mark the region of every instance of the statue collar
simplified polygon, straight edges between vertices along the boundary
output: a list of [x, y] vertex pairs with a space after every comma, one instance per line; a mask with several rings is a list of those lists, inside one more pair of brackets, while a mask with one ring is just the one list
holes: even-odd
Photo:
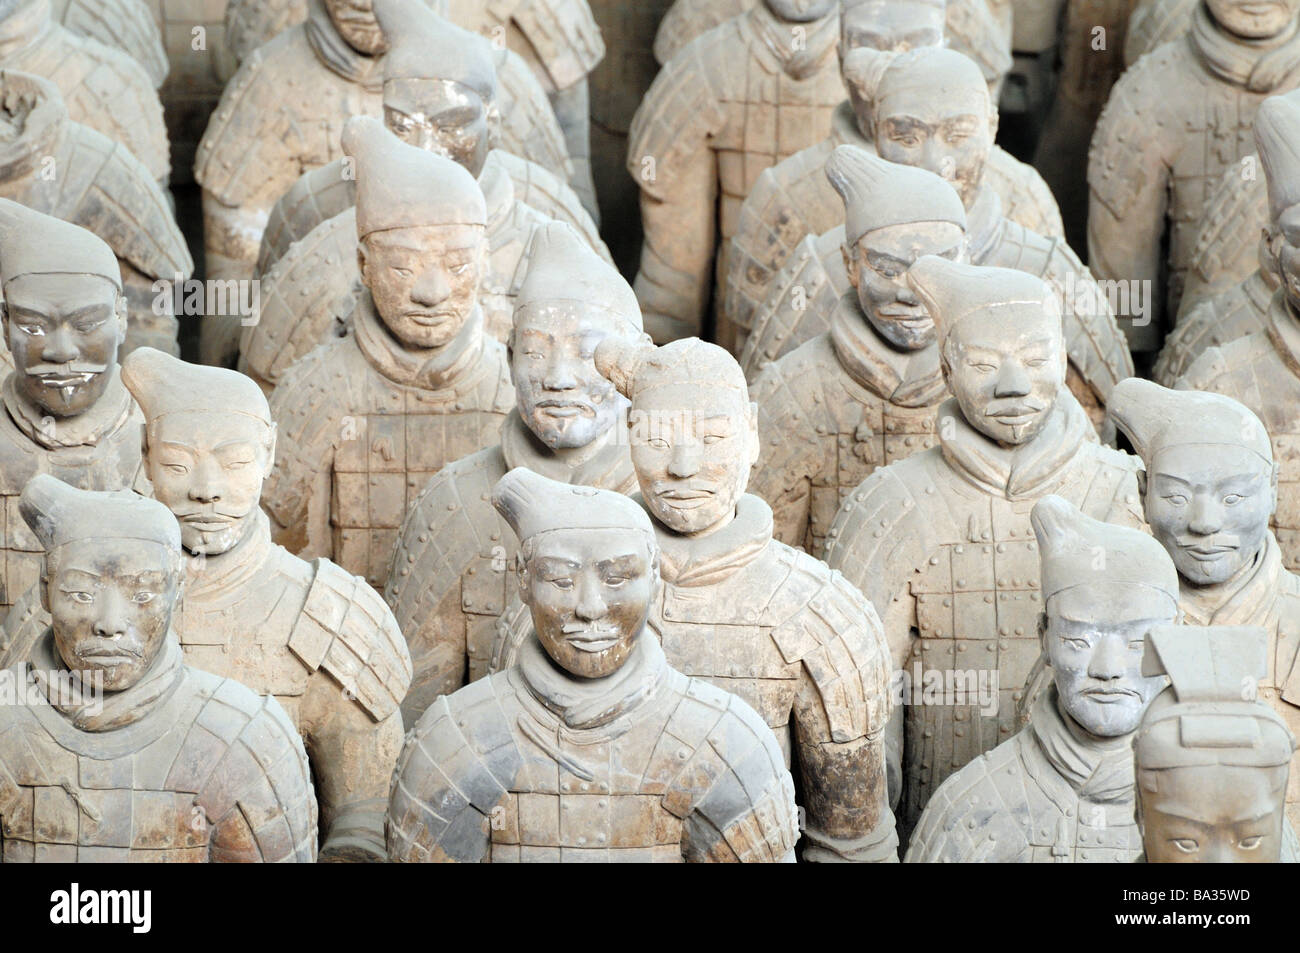
[[1265, 546], [1251, 565], [1247, 566], [1234, 578], [1220, 585], [1193, 587], [1180, 577], [1180, 603], [1184, 612], [1186, 624], [1205, 626], [1214, 625], [1267, 625], [1278, 592], [1280, 574], [1284, 572], [1280, 549], [1272, 532], [1266, 536]]
[[52, 417], [43, 409], [33, 404], [16, 389], [15, 375], [21, 372], [14, 369], [6, 378], [0, 396], [11, 419], [17, 428], [36, 444], [48, 450], [97, 445], [104, 437], [117, 431], [131, 415], [135, 406], [130, 394], [121, 382], [119, 365], [114, 364], [108, 372], [110, 378], [104, 392], [96, 402], [82, 414], [70, 417]]
[[242, 593], [261, 573], [262, 569], [276, 548], [271, 536], [268, 517], [259, 507], [250, 517], [244, 538], [232, 549], [216, 555], [189, 554], [186, 560], [186, 579], [182, 602], [200, 599], [217, 599], [229, 593]]
[[[22, 181], [37, 171], [43, 161], [49, 156], [52, 162], [63, 137], [68, 117], [67, 107], [61, 99], [47, 97], [35, 86], [24, 91], [37, 96], [36, 104], [27, 117], [22, 134], [13, 141], [0, 145], [0, 181], [5, 191], [11, 195], [24, 185]], [[22, 81], [11, 75], [8, 82], [16, 84]]]
[[[652, 521], [660, 550], [661, 576], [666, 583], [682, 587], [698, 587], [718, 584], [758, 559], [772, 542], [774, 521], [771, 507], [761, 497], [743, 493], [738, 500], [735, 517], [727, 525], [711, 534], [701, 537], [689, 537], [673, 532], [652, 516]], [[631, 498], [645, 506], [642, 494], [636, 493]]]
[[967, 224], [967, 245], [971, 263], [979, 264], [985, 261], [997, 248], [1001, 240], [1005, 219], [1003, 215], [1001, 197], [991, 188], [981, 184], [971, 207], [966, 210]]
[[515, 189], [513, 182], [501, 163], [498, 149], [490, 152], [478, 179], [479, 186], [484, 195], [487, 212], [487, 232], [492, 235], [508, 219], [516, 201]]
[[1044, 428], [1026, 444], [1004, 448], [970, 425], [963, 415], [955, 398], [951, 398], [940, 407], [938, 417], [948, 425], [939, 428], [941, 454], [946, 462], [965, 479], [985, 492], [1011, 500], [1032, 499], [1049, 492], [1064, 470], [1071, 465], [1087, 442], [1091, 424], [1082, 408], [1066, 387], [1062, 387]]
[[[530, 634], [520, 647], [517, 668], [531, 696], [562, 721], [565, 727], [578, 730], [604, 727], [623, 718], [656, 692], [669, 669], [656, 633], [647, 625], [636, 638], [626, 661], [616, 672], [603, 678], [589, 679], [576, 677], [562, 669], [547, 655], [535, 632]], [[621, 734], [632, 726], [628, 721], [615, 734]], [[565, 757], [561, 751], [551, 751], [558, 758]], [[574, 771], [581, 776], [588, 772]]]
[[356, 343], [370, 365], [383, 376], [398, 384], [432, 391], [455, 390], [480, 367], [484, 354], [485, 342], [483, 313], [477, 305], [455, 338], [441, 348], [411, 350], [393, 336], [375, 311], [372, 298], [367, 291], [358, 297], [353, 313], [353, 326]]
[[38, 43], [54, 26], [51, 14], [49, 0], [30, 0], [24, 6], [0, 21], [0, 60], [4, 60]]
[[[751, 10], [746, 20], [765, 49], [776, 61], [783, 72], [796, 81], [805, 80], [820, 70], [835, 53], [839, 37], [839, 10], [813, 22], [805, 24], [793, 24], [777, 18], [764, 3], [759, 2]], [[802, 43], [794, 43], [796, 27], [802, 31]]]
[[940, 367], [938, 345], [934, 343], [918, 351], [909, 352], [896, 350], [881, 338], [862, 311], [855, 291], [851, 290], [840, 299], [833, 315], [829, 334], [834, 352], [846, 372], [853, 381], [894, 405], [905, 407], [923, 407], [935, 404], [948, 392]]
[[131, 687], [119, 692], [103, 692], [98, 699], [68, 683], [51, 686], [50, 673], [67, 673], [67, 668], [57, 653], [52, 629], [47, 629], [34, 645], [29, 663], [29, 673], [43, 697], [78, 730], [85, 732], [105, 732], [125, 727], [138, 722], [174, 693], [180, 684], [184, 671], [182, 650], [174, 633], [168, 632], [163, 646], [150, 669]]
[[1088, 733], [1063, 711], [1056, 687], [1052, 685], [1033, 702], [1029, 728], [1048, 762], [1081, 798], [1094, 802], [1130, 801], [1134, 799], [1135, 776], [1131, 734], [1115, 738], [1101, 738]]
[[382, 56], [368, 56], [360, 53], [350, 46], [338, 31], [325, 8], [322, 0], [309, 0], [308, 14], [304, 27], [308, 43], [321, 63], [339, 76], [372, 92], [382, 91], [383, 79]]
[[1288, 89], [1300, 66], [1300, 23], [1294, 18], [1281, 35], [1263, 40], [1247, 40], [1228, 33], [1211, 17], [1204, 2], [1195, 6], [1188, 42], [1206, 68], [1219, 79], [1245, 88], [1253, 93], [1268, 93], [1285, 85]]
[[507, 471], [521, 466], [555, 481], [575, 485], [596, 487], [622, 492], [637, 485], [627, 442], [619, 439], [618, 423], [598, 439], [599, 444], [591, 455], [580, 458], [574, 455], [556, 452], [542, 443], [524, 423], [517, 408], [511, 410], [503, 424], [500, 437], [500, 447]]

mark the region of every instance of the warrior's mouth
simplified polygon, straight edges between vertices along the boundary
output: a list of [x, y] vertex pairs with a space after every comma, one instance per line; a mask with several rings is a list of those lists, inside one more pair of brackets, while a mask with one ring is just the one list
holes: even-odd
[[606, 650], [617, 644], [619, 640], [619, 634], [616, 628], [608, 626], [583, 626], [571, 628], [567, 627], [563, 630], [566, 642], [579, 651], [590, 653], [598, 653]]
[[1111, 704], [1121, 702], [1130, 698], [1140, 698], [1137, 692], [1127, 689], [1087, 689], [1083, 694], [1092, 700], [1104, 704]]

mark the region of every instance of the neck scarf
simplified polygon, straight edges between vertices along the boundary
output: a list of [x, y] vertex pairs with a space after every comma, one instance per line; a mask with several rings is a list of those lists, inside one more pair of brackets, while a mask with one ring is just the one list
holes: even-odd
[[1114, 738], [1101, 738], [1090, 734], [1064, 712], [1054, 684], [1033, 702], [1030, 728], [1041, 750], [1051, 765], [1081, 798], [1095, 802], [1134, 801], [1135, 774], [1131, 735]]
[[948, 392], [940, 367], [938, 345], [933, 343], [918, 351], [897, 351], [881, 338], [862, 312], [855, 291], [849, 291], [839, 302], [833, 316], [830, 337], [835, 354], [850, 377], [861, 386], [896, 406], [913, 408], [930, 406], [939, 402]]
[[133, 414], [136, 405], [121, 381], [119, 365], [114, 364], [106, 373], [111, 375], [105, 391], [95, 403], [83, 413], [70, 417], [52, 417], [43, 409], [31, 403], [16, 387], [16, 369], [5, 379], [0, 395], [12, 421], [19, 430], [40, 447], [51, 450], [97, 445], [104, 437], [118, 431]]
[[[716, 585], [759, 558], [772, 542], [773, 516], [770, 506], [759, 497], [744, 493], [738, 500], [736, 514], [730, 523], [707, 536], [691, 537], [675, 533], [652, 518], [661, 556], [661, 576], [665, 582], [677, 586], [690, 587]], [[632, 497], [645, 505], [638, 493]]]
[[1191, 46], [1209, 71], [1221, 80], [1243, 87], [1254, 93], [1268, 93], [1281, 87], [1290, 88], [1300, 67], [1300, 29], [1294, 19], [1279, 36], [1258, 40], [1250, 40], [1227, 33], [1213, 18], [1203, 2], [1195, 8], [1189, 36]]

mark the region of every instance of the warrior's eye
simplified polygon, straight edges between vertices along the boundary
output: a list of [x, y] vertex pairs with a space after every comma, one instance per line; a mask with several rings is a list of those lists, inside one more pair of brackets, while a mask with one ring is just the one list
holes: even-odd
[[1187, 502], [1187, 497], [1181, 494], [1170, 494], [1164, 498], [1171, 504], [1177, 506], [1184, 506]]
[[146, 604], [152, 601], [155, 597], [154, 593], [147, 591], [137, 591], [133, 597], [133, 601], [138, 604]]
[[571, 590], [573, 587], [573, 580], [569, 578], [557, 578], [549, 580], [550, 584], [561, 590]]
[[1263, 835], [1254, 835], [1243, 838], [1238, 845], [1242, 850], [1253, 850], [1259, 847], [1263, 839]]
[[1193, 853], [1197, 851], [1199, 846], [1196, 840], [1189, 838], [1177, 838], [1172, 841], [1175, 847], [1180, 851], [1184, 853]]
[[668, 449], [669, 445], [668, 441], [659, 437], [655, 437], [647, 439], [647, 444], [654, 449], [661, 450]]
[[1225, 505], [1234, 505], [1241, 501], [1244, 497], [1239, 494], [1229, 494], [1224, 500]]
[[81, 604], [88, 604], [93, 602], [93, 595], [90, 593], [82, 591], [68, 592], [68, 595], [72, 600]]
[[38, 325], [19, 325], [19, 329], [25, 334], [32, 336], [43, 336], [45, 333], [45, 329]]

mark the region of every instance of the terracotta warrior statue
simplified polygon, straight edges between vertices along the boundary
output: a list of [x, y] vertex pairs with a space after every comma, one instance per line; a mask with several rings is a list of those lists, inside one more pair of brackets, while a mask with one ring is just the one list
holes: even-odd
[[640, 506], [617, 492], [556, 482], [523, 467], [511, 471], [496, 485], [491, 501], [521, 540], [517, 559], [519, 590], [533, 620], [517, 665], [437, 699], [414, 728], [397, 765], [388, 815], [388, 857], [395, 862], [792, 862], [798, 833], [792, 781], [773, 732], [744, 700], [702, 679], [687, 677], [668, 662], [648, 616], [659, 591], [660, 554], [650, 519]]
[[1043, 495], [1061, 495], [1093, 518], [1141, 527], [1134, 459], [1088, 440], [1090, 421], [1065, 385], [1066, 359], [1059, 305], [1047, 285], [1031, 275], [1002, 268], [975, 267], [928, 255], [911, 266], [906, 279], [935, 324], [941, 368], [953, 396], [938, 412], [939, 445], [878, 469], [848, 496], [828, 532], [825, 559], [862, 590], [882, 616], [893, 662], [918, 686], [930, 671], [945, 680], [968, 668], [996, 672], [996, 683], [985, 686], [983, 701], [952, 705], [909, 705], [905, 713], [903, 802], [900, 823], [910, 829], [933, 791], [953, 772], [1010, 737], [1017, 726], [1014, 704], [1038, 655], [1037, 618], [1042, 609], [1038, 559], [1030, 522], [1030, 509]]
[[[1283, 241], [1282, 222], [1290, 209], [1300, 214], [1300, 125], [1300, 89], [1289, 93], [1264, 100], [1255, 116], [1254, 131], [1262, 177], [1268, 184], [1259, 190], [1265, 194], [1267, 211], [1261, 219], [1252, 212], [1236, 217], [1254, 228], [1249, 235], [1256, 267], [1248, 277], [1215, 294], [1206, 295], [1180, 314], [1176, 328], [1167, 338], [1155, 367], [1155, 379], [1171, 387], [1205, 350], [1266, 329], [1269, 304], [1281, 280], [1282, 266], [1279, 256]], [[1239, 170], [1233, 169], [1225, 175], [1239, 178]]]
[[416, 677], [403, 705], [403, 722], [412, 727], [436, 696], [450, 693], [488, 673], [497, 623], [512, 590], [506, 583], [517, 549], [490, 502], [491, 488], [509, 471], [522, 466], [561, 482], [631, 493], [637, 486], [626, 441], [619, 429], [628, 403], [595, 368], [594, 349], [607, 338], [646, 343], [635, 295], [614, 268], [598, 258], [570, 227], [555, 222], [537, 231], [529, 252], [529, 271], [518, 296], [514, 327], [508, 346], [516, 404], [502, 426], [500, 442], [446, 466], [415, 496], [394, 551], [384, 594], [414, 655]]
[[716, 253], [719, 290], [726, 277], [729, 240], [735, 233], [740, 207], [761, 172], [801, 150], [823, 141], [830, 134], [832, 113], [844, 96], [835, 55], [839, 35], [838, 0], [763, 0], [750, 11], [708, 32], [680, 51], [662, 70], [639, 107], [629, 141], [628, 170], [642, 190], [641, 209], [645, 240], [635, 286], [650, 334], [661, 343], [701, 332], [710, 303]]
[[[793, 156], [761, 174], [743, 205], [732, 241], [723, 316], [735, 326], [735, 353], [742, 353], [755, 314], [768, 299], [773, 279], [805, 236], [819, 236], [844, 222], [843, 204], [828, 184], [823, 171], [830, 153], [844, 143], [874, 151], [873, 97], [861, 94], [878, 80], [879, 57], [855, 53], [862, 48], [902, 53], [912, 49], [941, 47], [943, 39], [943, 0], [879, 0], [850, 8], [842, 14], [841, 71], [850, 96], [835, 111], [830, 138]], [[997, 122], [996, 102], [987, 99], [974, 111], [978, 117], [989, 116], [989, 129], [979, 129], [975, 138], [987, 138], [989, 144], [984, 182], [998, 194], [1007, 218], [1041, 235], [1055, 239], [1065, 234], [1055, 200], [1038, 173], [993, 143]], [[931, 76], [921, 78], [928, 61], [917, 62], [921, 68], [890, 79], [891, 96], [914, 100], [922, 96], [930, 109], [950, 107], [947, 90]], [[947, 177], [955, 169], [958, 156], [954, 153]], [[870, 19], [859, 22], [856, 16], [870, 13]], [[945, 147], [936, 136], [931, 143]]]
[[[310, 0], [307, 20], [288, 29], [249, 55], [227, 86], [200, 144], [194, 174], [203, 191], [207, 267], [210, 278], [251, 278], [270, 207], [301, 174], [340, 157], [342, 125], [353, 115], [380, 116], [382, 107], [383, 59], [388, 44], [372, 9], [372, 0]], [[524, 155], [568, 179], [571, 169], [559, 125], [530, 73], [531, 86], [516, 84], [522, 95], [501, 106], [504, 141], [508, 150]]]
[[[1146, 518], [1156, 539], [1166, 548], [1179, 572], [1184, 620], [1194, 626], [1261, 626], [1268, 632], [1268, 666], [1259, 683], [1261, 697], [1294, 729], [1300, 729], [1300, 578], [1284, 569], [1281, 552], [1269, 524], [1277, 506], [1277, 467], [1267, 433], [1259, 419], [1241, 403], [1218, 394], [1168, 390], [1148, 381], [1130, 378], [1117, 386], [1109, 411], [1142, 459], [1145, 471], [1139, 474]], [[1296, 781], [1287, 795], [1287, 812], [1293, 823], [1300, 822], [1300, 781]]]
[[[0, 317], [13, 366], [0, 387], [5, 413], [0, 416], [0, 493], [8, 513], [29, 479], [39, 473], [48, 473], [87, 491], [131, 488], [141, 470], [140, 412], [121, 382], [117, 355], [127, 327], [119, 264], [109, 246], [89, 231], [0, 198]], [[37, 582], [42, 546], [17, 520], [6, 520], [0, 540], [0, 614], [7, 613], [14, 600]]]
[[1283, 808], [1297, 738], [1284, 719], [1244, 689], [1267, 669], [1265, 631], [1256, 627], [1156, 626], [1148, 636], [1143, 674], [1168, 677], [1169, 685], [1149, 706], [1135, 738], [1136, 817], [1144, 848], [1143, 861], [1151, 863], [1294, 863], [1300, 861], [1300, 844]]
[[[1009, 220], [987, 173], [996, 116], [980, 73], [969, 59], [948, 49], [921, 48], [901, 55], [861, 48], [850, 55], [863, 67], [856, 96], [870, 103], [876, 129], [875, 148], [882, 159], [919, 167], [950, 180], [966, 208], [968, 254], [973, 264], [1017, 269], [1046, 281], [1063, 307], [1069, 362], [1068, 385], [1098, 428], [1105, 428], [1104, 401], [1116, 382], [1132, 375], [1132, 360], [1108, 298], [1068, 246], [1061, 239], [1048, 239]], [[831, 328], [827, 320], [842, 297], [851, 290], [843, 249], [848, 245], [843, 225], [819, 236], [806, 238], [773, 282], [766, 303], [755, 313], [753, 331], [741, 356], [742, 365], [750, 375], [812, 337]]]
[[401, 522], [415, 496], [444, 465], [496, 442], [503, 421], [515, 402], [505, 348], [486, 332], [478, 291], [487, 255], [484, 196], [470, 173], [453, 161], [406, 144], [386, 132], [358, 150], [357, 253], [365, 294], [357, 300], [350, 334], [312, 351], [285, 374], [272, 399], [272, 416], [279, 426], [279, 456], [266, 488], [265, 503], [278, 541], [307, 559], [324, 556], [382, 589]]
[[[1164, 45], [1134, 65], [1119, 79], [1097, 124], [1089, 162], [1090, 203], [1088, 225], [1090, 266], [1099, 279], [1144, 283], [1153, 290], [1150, 323], [1125, 327], [1136, 351], [1153, 352], [1159, 348], [1163, 314], [1176, 315], [1198, 223], [1211, 192], [1225, 171], [1246, 155], [1255, 111], [1266, 97], [1300, 86], [1300, 0], [1278, 0], [1265, 6], [1239, 0], [1201, 0], [1186, 39]], [[1168, 283], [1162, 281], [1161, 247], [1168, 231]]]
[[11, 699], [21, 692], [24, 703], [0, 705], [0, 809], [4, 862], [313, 862], [316, 857], [316, 808], [304, 746], [280, 704], [234, 681], [186, 665], [171, 622], [184, 584], [179, 526], [167, 507], [129, 492], [93, 492], [76, 489], [47, 474], [37, 474], [26, 484], [16, 508], [44, 552], [39, 591], [52, 620], [26, 657], [0, 674]]
[[161, 87], [168, 74], [169, 64], [160, 29], [146, 0], [51, 0], [52, 18], [74, 33], [118, 50], [134, 59], [145, 71], [155, 89]]
[[1091, 519], [1060, 496], [1048, 495], [1035, 504], [1030, 514], [1042, 573], [1035, 631], [1051, 671], [1051, 685], [1034, 703], [1030, 725], [949, 776], [934, 793], [922, 813], [906, 855], [907, 862], [1133, 862], [1142, 850], [1134, 816], [1133, 739], [1144, 712], [1163, 684], [1143, 668], [1144, 645], [1153, 627], [1178, 621], [1178, 577], [1169, 558], [1156, 541], [1141, 531]]
[[157, 282], [171, 283], [190, 278], [194, 269], [189, 250], [174, 217], [167, 193], [155, 182], [146, 167], [124, 147], [69, 117], [65, 102], [54, 83], [37, 75], [4, 69], [0, 73], [0, 196], [93, 231], [111, 245], [118, 259], [128, 311], [127, 351], [143, 344], [176, 351], [178, 326], [173, 313], [173, 294], [165, 293], [161, 308]]
[[842, 144], [833, 153], [824, 171], [847, 210], [845, 254], [851, 288], [822, 319], [831, 328], [774, 362], [759, 374], [751, 390], [759, 410], [759, 432], [766, 451], [750, 482], [750, 489], [773, 507], [776, 538], [821, 557], [826, 533], [844, 497], [877, 468], [933, 445], [937, 407], [950, 395], [940, 370], [934, 323], [905, 279], [908, 267], [929, 253], [964, 261], [966, 213], [955, 190], [932, 172], [886, 161], [860, 148]]
[[[376, 12], [388, 35], [397, 37], [385, 59], [384, 107], [386, 128], [405, 142], [451, 158], [475, 175], [488, 203], [489, 267], [484, 271], [480, 294], [490, 332], [503, 342], [509, 333], [514, 300], [526, 269], [526, 254], [533, 230], [553, 219], [572, 223], [602, 256], [609, 257], [596, 227], [570, 188], [559, 178], [531, 162], [494, 148], [497, 87], [492, 48], [487, 41], [456, 27], [419, 5], [379, 1]], [[219, 328], [208, 338], [207, 361], [225, 363], [231, 345], [239, 341], [242, 368], [265, 386], [273, 387], [289, 364], [335, 334], [362, 290], [355, 266], [355, 159], [345, 142], [346, 156], [302, 176], [271, 210], [257, 268], [264, 277], [262, 305], [257, 321], [245, 331], [232, 321], [218, 343]], [[360, 123], [358, 135], [384, 135], [379, 122]]]
[[133, 58], [95, 40], [82, 37], [58, 23], [51, 15], [50, 0], [0, 0], [0, 69], [22, 71], [44, 77], [58, 86], [73, 120], [85, 124], [125, 147], [148, 168], [151, 177], [166, 188], [170, 174], [169, 144], [160, 101], [148, 74]]

